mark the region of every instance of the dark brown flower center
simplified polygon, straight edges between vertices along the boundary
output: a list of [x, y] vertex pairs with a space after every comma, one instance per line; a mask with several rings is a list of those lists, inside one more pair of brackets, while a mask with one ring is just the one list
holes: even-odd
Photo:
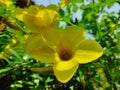
[[66, 61], [71, 59], [73, 55], [73, 51], [68, 47], [60, 47], [58, 50], [58, 54], [61, 60]]

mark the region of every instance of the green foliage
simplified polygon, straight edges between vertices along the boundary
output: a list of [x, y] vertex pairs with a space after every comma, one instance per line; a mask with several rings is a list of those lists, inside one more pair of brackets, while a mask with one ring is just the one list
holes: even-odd
[[[57, 81], [52, 72], [48, 74], [48, 73], [41, 74], [37, 73], [31, 71], [31, 68], [36, 67], [45, 67], [50, 65], [40, 62], [38, 62], [35, 60], [24, 51], [24, 43], [26, 38], [24, 37], [26, 36], [28, 31], [27, 30], [23, 22], [17, 20], [12, 14], [12, 9], [13, 11], [16, 7], [17, 6], [13, 5], [9, 8], [7, 8], [4, 4], [0, 3], [0, 27], [1, 26], [3, 22], [5, 24], [3, 29], [0, 28], [0, 90], [20, 90], [18, 89], [25, 90], [79, 90], [80, 87], [81, 89], [82, 90], [94, 90], [98, 89], [105, 90], [119, 90], [120, 88], [120, 8], [116, 8], [119, 9], [119, 13], [118, 13], [114, 11], [111, 13], [106, 10], [105, 11], [105, 7], [109, 7], [110, 8], [114, 6], [112, 5], [119, 4], [120, 6], [120, 1], [118, 0], [72, 0], [72, 2], [67, 6], [63, 9], [60, 9], [59, 12], [63, 21], [68, 25], [72, 25], [83, 26], [85, 27], [86, 32], [93, 36], [93, 38], [99, 42], [102, 46], [104, 50], [104, 53], [102, 57], [95, 61], [84, 65], [80, 65], [78, 70], [77, 72], [72, 79], [68, 83], [64, 84], [61, 83]], [[82, 18], [80, 19], [75, 18], [75, 20], [72, 18], [73, 14], [77, 12], [79, 10], [81, 10], [80, 16]], [[90, 2], [86, 5], [85, 2]], [[5, 20], [11, 20], [7, 22]]]

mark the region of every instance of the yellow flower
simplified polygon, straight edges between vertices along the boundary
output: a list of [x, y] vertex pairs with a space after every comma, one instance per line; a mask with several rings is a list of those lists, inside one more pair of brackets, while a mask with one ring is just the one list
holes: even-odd
[[11, 3], [12, 4], [14, 3], [10, 0], [0, 0], [0, 3], [2, 3], [6, 5], [8, 7], [10, 7]]
[[66, 5], [70, 3], [71, 0], [62, 0], [61, 6], [62, 8], [66, 6]]
[[42, 7], [43, 6], [40, 7], [36, 6], [32, 6], [28, 8], [27, 13], [24, 15], [23, 20], [23, 21], [27, 27], [29, 29], [33, 32], [41, 33], [41, 31], [45, 31], [44, 30], [49, 28], [52, 27], [52, 28], [56, 26], [56, 21], [57, 23], [60, 19], [59, 15], [55, 10]]
[[[27, 9], [28, 8], [22, 9], [24, 8], [16, 8], [13, 13], [13, 14], [18, 20], [23, 21], [25, 25], [26, 25], [28, 29], [34, 33], [40, 33], [45, 30], [49, 29], [50, 27], [54, 28], [52, 27], [56, 27], [56, 23], [60, 20], [60, 17], [58, 13], [57, 12], [57, 8], [54, 8], [57, 6], [53, 5], [50, 5], [46, 7], [45, 7], [42, 5], [39, 6], [33, 5], [31, 6]], [[19, 13], [20, 12], [22, 13]]]
[[25, 51], [27, 52], [33, 57], [37, 60], [47, 63], [53, 63], [53, 70], [56, 77], [60, 82], [65, 83], [69, 81], [73, 76], [78, 68], [79, 64], [83, 64], [91, 62], [98, 58], [103, 54], [103, 50], [101, 46], [94, 40], [88, 39], [89, 40], [85, 40], [85, 34], [84, 29], [76, 26], [69, 26], [64, 29], [66, 30], [61, 31], [55, 28], [56, 29], [49, 30], [43, 33], [42, 36], [38, 34], [34, 34], [29, 37], [26, 42], [25, 47]]

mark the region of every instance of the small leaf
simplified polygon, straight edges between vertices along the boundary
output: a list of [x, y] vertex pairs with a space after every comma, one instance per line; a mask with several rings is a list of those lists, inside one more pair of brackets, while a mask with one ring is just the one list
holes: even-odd
[[50, 73], [51, 71], [52, 73], [52, 67], [33, 67], [35, 68], [30, 68], [31, 71], [38, 73], [42, 75], [46, 75]]
[[23, 61], [22, 59], [17, 52], [12, 49], [9, 49], [10, 52], [17, 58], [15, 62], [20, 63], [24, 62]]
[[0, 73], [4, 73], [11, 70], [11, 67], [7, 67], [0, 69]]
[[14, 84], [15, 87], [22, 88], [24, 86], [21, 84]]
[[60, 9], [59, 12], [59, 14], [63, 17], [65, 14], [64, 10]]
[[78, 8], [78, 6], [77, 5], [73, 5], [73, 10], [72, 8], [73, 12], [77, 12]]

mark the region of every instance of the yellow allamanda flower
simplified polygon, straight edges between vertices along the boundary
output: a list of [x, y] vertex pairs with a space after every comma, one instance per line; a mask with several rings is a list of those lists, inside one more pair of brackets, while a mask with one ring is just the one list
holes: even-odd
[[[31, 13], [34, 12], [34, 9], [37, 13], [40, 9], [52, 9], [52, 10], [55, 10], [58, 11], [60, 9], [56, 5], [53, 5], [52, 4], [47, 6], [47, 7], [44, 6], [43, 5], [37, 6], [37, 5], [33, 5], [28, 8], [25, 8], [24, 9], [19, 7], [18, 7], [14, 10], [13, 14], [18, 20], [23, 21], [23, 16], [24, 16], [24, 14], [27, 14], [29, 12]], [[36, 10], [37, 9], [37, 10]], [[33, 10], [33, 11], [32, 10]], [[31, 11], [31, 12], [30, 11]], [[21, 13], [20, 12], [21, 12]]]
[[0, 0], [0, 3], [2, 3], [6, 5], [7, 7], [11, 7], [9, 6], [12, 5], [14, 3], [10, 0]]
[[18, 14], [16, 13], [20, 12], [20, 8], [18, 8], [18, 10], [13, 13], [17, 16], [15, 17], [19, 17], [19, 19], [23, 21], [27, 27], [29, 29], [33, 32], [37, 32], [38, 33], [45, 30], [45, 29], [49, 29], [51, 27], [55, 27], [56, 25], [56, 21], [57, 23], [60, 19], [60, 17], [56, 10], [53, 9], [54, 6], [52, 5], [47, 7], [41, 6], [43, 5], [39, 6], [38, 6], [35, 5], [31, 6], [27, 9], [22, 10], [21, 8], [22, 14]]
[[[53, 22], [50, 20], [54, 19], [52, 20], [57, 20], [58, 19], [59, 21], [59, 16], [57, 12], [56, 12], [59, 8], [57, 6], [53, 5], [49, 5], [46, 7], [42, 5], [38, 6], [37, 5], [33, 5], [28, 8], [23, 8], [25, 9], [17, 7], [14, 11], [13, 14], [18, 20], [26, 22], [24, 23], [28, 25], [28, 27], [32, 26], [27, 24], [29, 24], [32, 23], [28, 21], [31, 21], [29, 20], [36, 21], [36, 23], [38, 23], [41, 24], [35, 20], [37, 19], [40, 20], [40, 19], [46, 21], [45, 19], [49, 19], [50, 21], [48, 22]], [[44, 23], [42, 21], [39, 22]]]
[[[79, 64], [83, 64], [91, 62], [98, 58], [103, 54], [103, 50], [101, 46], [94, 40], [88, 39], [87, 41], [85, 38], [85, 34], [84, 29], [76, 26], [69, 26], [64, 29], [66, 30], [61, 31], [56, 28], [54, 28], [51, 30], [48, 30], [43, 33], [42, 36], [38, 34], [34, 34], [29, 37], [26, 42], [25, 47], [25, 51], [30, 54], [33, 58], [42, 62], [49, 63], [53, 63], [53, 70], [56, 77], [60, 82], [65, 83], [69, 81], [73, 76], [77, 70], [79, 66]], [[54, 29], [56, 30], [52, 30]]]
[[[30, 6], [28, 9], [24, 8], [26, 9], [20, 8], [19, 7], [14, 10], [14, 14], [13, 15], [18, 19], [22, 21], [23, 21], [23, 17], [25, 13], [26, 14], [29, 10], [31, 12], [27, 14], [29, 14], [33, 12], [38, 12], [39, 10], [44, 9], [51, 9], [57, 11], [61, 8], [65, 7], [66, 5], [70, 3], [71, 0], [62, 0], [61, 3], [60, 7], [53, 4], [51, 4], [46, 7], [42, 5], [39, 6], [35, 5]], [[2, 0], [2, 1], [3, 1], [4, 0]], [[33, 11], [32, 12], [32, 10], [33, 10]], [[34, 10], [35, 10], [36, 11], [34, 11]], [[21, 13], [20, 14], [20, 12], [21, 12]], [[36, 13], [34, 13], [34, 14], [35, 14]]]

